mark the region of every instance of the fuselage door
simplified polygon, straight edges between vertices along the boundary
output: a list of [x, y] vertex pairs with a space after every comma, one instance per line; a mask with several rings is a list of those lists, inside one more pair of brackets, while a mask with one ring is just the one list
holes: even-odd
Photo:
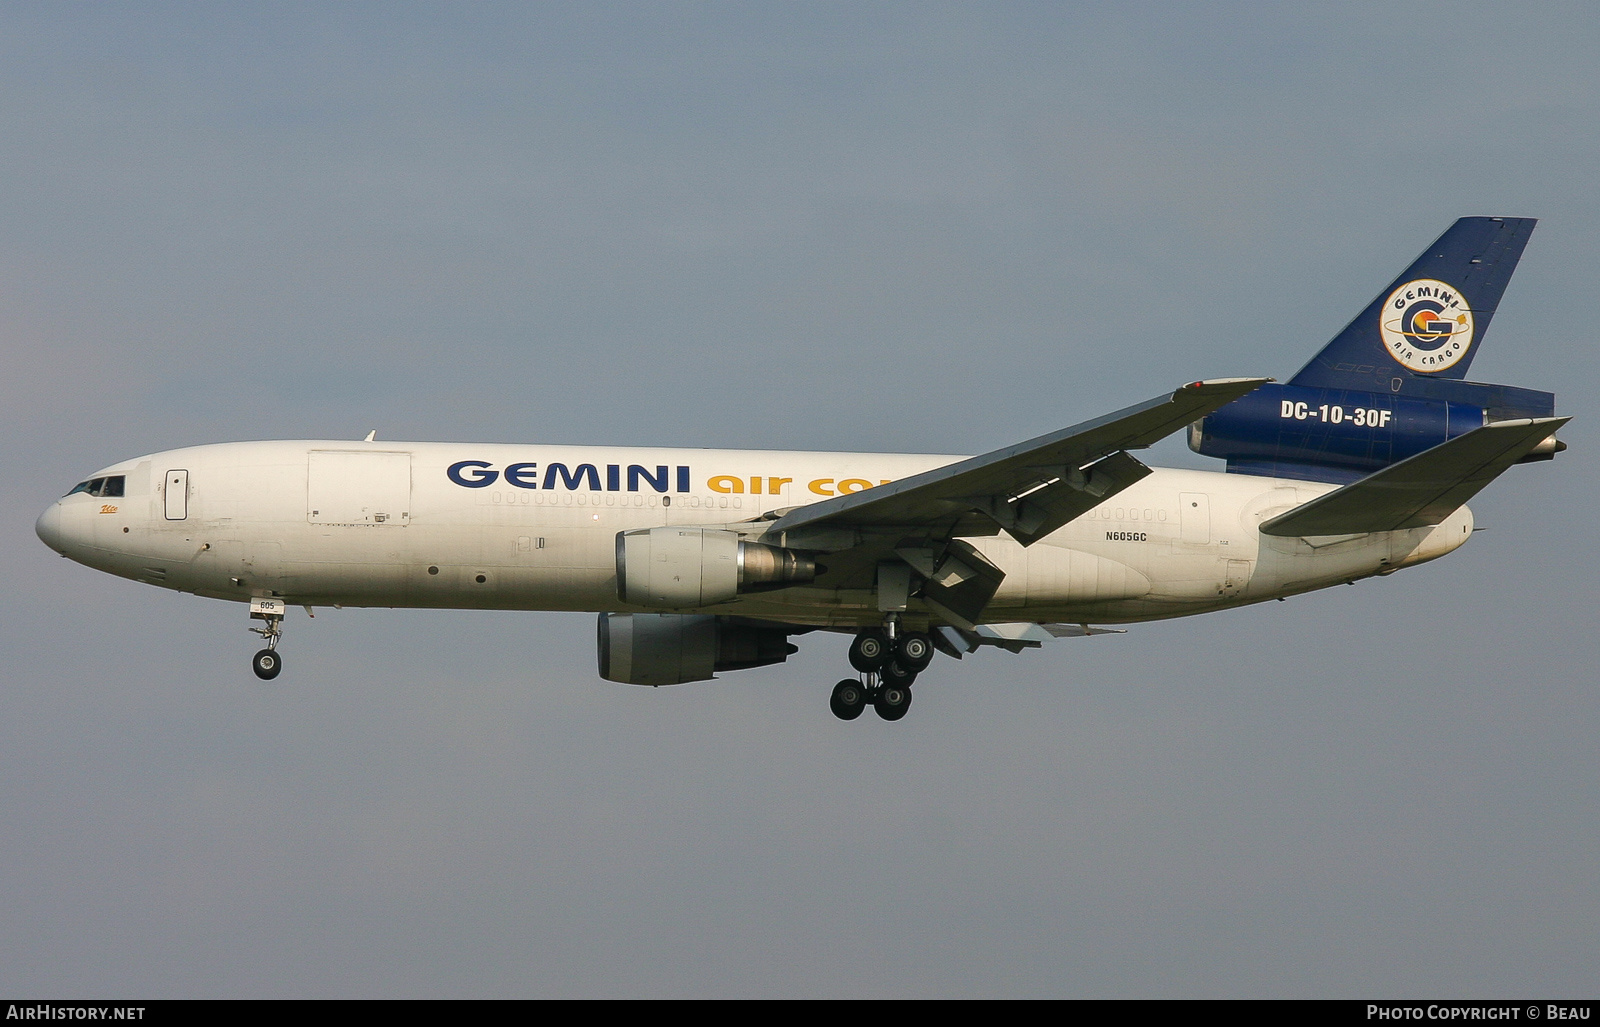
[[411, 492], [410, 452], [358, 451], [313, 451], [309, 453], [308, 470], [307, 509], [309, 522], [325, 524], [405, 526], [410, 522]]
[[188, 483], [189, 472], [185, 469], [176, 469], [166, 472], [164, 488], [165, 496], [165, 519], [170, 520], [183, 520], [187, 517]]
[[1251, 575], [1251, 562], [1247, 560], [1223, 560], [1227, 570], [1220, 591], [1221, 595], [1231, 597], [1239, 594], [1248, 586]]
[[1180, 510], [1181, 542], [1189, 544], [1208, 544], [1211, 540], [1211, 521], [1209, 507], [1209, 495], [1204, 493], [1187, 493], [1180, 493]]

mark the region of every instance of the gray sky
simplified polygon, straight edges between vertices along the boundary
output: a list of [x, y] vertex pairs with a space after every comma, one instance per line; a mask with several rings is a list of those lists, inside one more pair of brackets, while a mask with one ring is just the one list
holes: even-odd
[[[0, 576], [0, 986], [14, 995], [263, 996], [1564, 996], [1592, 994], [1600, 947], [1600, 777], [1594, 526], [1598, 370], [1592, 316], [1600, 225], [1600, 29], [1589, 5], [975, 5], [39, 5], [0, 8]], [[1484, 532], [1444, 562], [1282, 603], [933, 666], [906, 722], [835, 721], [826, 692], [846, 668], [839, 639], [807, 636], [789, 664], [658, 691], [598, 680], [590, 615], [335, 610], [287, 624], [285, 676], [257, 682], [242, 608], [117, 580], [54, 557], [31, 531], [40, 509], [97, 466], [174, 446], [248, 438], [330, 437], [979, 452], [1138, 401], [1200, 375], [1288, 376], [1458, 215], [1541, 217], [1472, 377], [1556, 391], [1571, 450], [1553, 463], [1515, 468], [1472, 504]], [[1156, 462], [1210, 466], [1169, 441]]]

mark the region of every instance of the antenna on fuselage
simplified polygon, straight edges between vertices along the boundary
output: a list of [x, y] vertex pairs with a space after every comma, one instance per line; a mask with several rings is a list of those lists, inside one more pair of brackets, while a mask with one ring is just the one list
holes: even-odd
[[363, 441], [370, 443], [375, 441], [376, 430], [372, 429], [365, 437]]

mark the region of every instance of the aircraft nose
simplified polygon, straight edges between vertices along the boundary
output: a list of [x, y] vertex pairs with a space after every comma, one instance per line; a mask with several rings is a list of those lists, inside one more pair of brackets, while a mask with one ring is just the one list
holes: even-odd
[[40, 516], [36, 522], [35, 528], [37, 536], [50, 548], [58, 552], [62, 552], [61, 508], [59, 501], [48, 507]]

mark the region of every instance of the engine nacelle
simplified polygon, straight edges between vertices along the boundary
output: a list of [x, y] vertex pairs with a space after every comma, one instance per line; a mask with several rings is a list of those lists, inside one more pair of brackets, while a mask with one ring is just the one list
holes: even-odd
[[600, 613], [597, 628], [597, 651], [599, 674], [604, 679], [624, 683], [659, 686], [710, 679], [715, 672], [738, 670], [783, 662], [797, 650], [783, 629], [728, 623], [725, 618], [708, 615]]
[[1189, 447], [1199, 454], [1227, 459], [1230, 471], [1327, 481], [1352, 481], [1484, 425], [1488, 419], [1484, 407], [1406, 396], [1268, 384], [1212, 413], [1189, 427]]
[[634, 605], [670, 609], [691, 609], [727, 602], [742, 593], [782, 588], [815, 580], [819, 568], [812, 556], [796, 551], [742, 540], [733, 531], [689, 526], [664, 526], [618, 533], [616, 543], [617, 594], [621, 601]]

